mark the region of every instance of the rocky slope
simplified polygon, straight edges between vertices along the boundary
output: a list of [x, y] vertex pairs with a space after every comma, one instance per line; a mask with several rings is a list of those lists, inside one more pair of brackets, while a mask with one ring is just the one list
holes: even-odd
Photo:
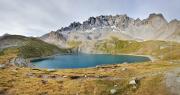
[[120, 38], [118, 39], [127, 40], [135, 40], [139, 41], [150, 40], [158, 40], [173, 41], [180, 42], [180, 21], [176, 20], [173, 20], [169, 22], [164, 18], [162, 14], [158, 14], [152, 13], [154, 14], [150, 14], [148, 18], [143, 20], [139, 19], [140, 18], [136, 19], [131, 18], [126, 15], [122, 15], [110, 16], [112, 15], [107, 16], [103, 16], [103, 15], [95, 17], [91, 17], [87, 20], [82, 23], [78, 22], [74, 22], [72, 23], [67, 27], [63, 27], [57, 31], [51, 32], [41, 37], [41, 39], [47, 42], [55, 44], [62, 47], [67, 46], [68, 46], [66, 42], [74, 40], [84, 42], [89, 41], [93, 41], [97, 42], [97, 41], [111, 38], [113, 36]]

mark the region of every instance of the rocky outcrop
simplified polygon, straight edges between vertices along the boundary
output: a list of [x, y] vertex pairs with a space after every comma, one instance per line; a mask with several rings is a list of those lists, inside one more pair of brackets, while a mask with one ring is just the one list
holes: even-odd
[[32, 65], [28, 59], [20, 58], [22, 57], [18, 57], [13, 59], [8, 63], [10, 63], [19, 67], [32, 67]]

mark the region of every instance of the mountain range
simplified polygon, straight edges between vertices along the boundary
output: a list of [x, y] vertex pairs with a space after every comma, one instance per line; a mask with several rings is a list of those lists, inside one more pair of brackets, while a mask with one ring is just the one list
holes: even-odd
[[76, 41], [85, 42], [89, 41], [90, 42], [96, 42], [101, 40], [108, 39], [112, 37], [116, 37], [121, 40], [134, 40], [139, 41], [154, 40], [171, 41], [180, 42], [180, 22], [176, 19], [173, 20], [169, 22], [165, 19], [163, 15], [159, 13], [158, 14], [154, 13], [151, 13], [148, 18], [142, 20], [138, 18], [134, 19], [126, 15], [118, 15], [114, 16], [110, 15], [105, 16], [103, 15], [95, 17], [91, 17], [87, 20], [81, 23], [79, 22], [74, 22], [69, 25], [70, 26], [60, 28], [56, 31], [51, 31], [51, 32], [40, 37], [43, 41], [54, 44], [58, 45], [60, 47], [68, 47], [68, 46], [67, 42], [72, 41]]

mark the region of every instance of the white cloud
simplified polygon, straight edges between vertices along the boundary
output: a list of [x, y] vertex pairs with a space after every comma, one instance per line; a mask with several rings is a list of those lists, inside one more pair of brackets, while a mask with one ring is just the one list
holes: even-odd
[[52, 30], [56, 30], [62, 27], [62, 26], [66, 26], [70, 23], [74, 21], [79, 21], [81, 22], [91, 16], [106, 15], [110, 15], [110, 14], [114, 15], [119, 14], [126, 14], [130, 16], [131, 17], [138, 18], [136, 17], [145, 18], [147, 17], [149, 13], [154, 12], [159, 12], [163, 13], [168, 19], [178, 18], [179, 20], [180, 16], [178, 12], [180, 10], [180, 6], [178, 5], [180, 2], [179, 0], [170, 0], [172, 1], [166, 0], [0, 0], [0, 35], [5, 34], [3, 33], [17, 34], [31, 36], [39, 36], [44, 34], [47, 33]]

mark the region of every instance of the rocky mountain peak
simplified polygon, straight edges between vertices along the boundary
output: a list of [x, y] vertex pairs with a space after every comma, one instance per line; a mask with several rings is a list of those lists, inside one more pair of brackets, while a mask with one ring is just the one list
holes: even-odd
[[60, 31], [58, 32], [69, 31], [73, 31], [80, 30], [84, 31], [88, 29], [103, 27], [110, 26], [115, 26], [121, 28], [127, 28], [130, 21], [131, 20], [133, 20], [125, 14], [123, 15], [118, 15], [114, 16], [110, 15], [102, 15], [95, 17], [91, 17], [87, 20], [81, 23], [79, 22], [75, 22], [71, 23], [68, 27], [63, 27], [57, 31]]
[[161, 13], [155, 14], [157, 13], [153, 13], [151, 14], [150, 14], [148, 18], [145, 20], [152, 21], [165, 21], [163, 22], [167, 23], [166, 19], [164, 17]]
[[156, 28], [157, 29], [162, 27], [163, 26], [168, 24], [168, 22], [167, 21], [161, 13], [155, 14], [157, 13], [152, 13], [152, 15], [151, 13], [147, 19], [145, 19], [146, 23], [147, 23]]
[[149, 15], [149, 19], [157, 17], [165, 19], [164, 18], [164, 16], [160, 13], [155, 14], [157, 13], [155, 13], [153, 13]]
[[46, 38], [51, 39], [59, 39], [64, 41], [65, 39], [65, 37], [60, 33], [53, 31], [51, 31], [51, 32], [42, 36], [41, 39], [48, 39]]

